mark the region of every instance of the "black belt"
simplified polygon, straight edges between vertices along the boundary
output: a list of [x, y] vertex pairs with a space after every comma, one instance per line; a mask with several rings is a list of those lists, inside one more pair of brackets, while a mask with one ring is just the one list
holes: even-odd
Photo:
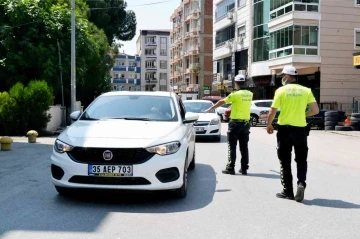
[[235, 119], [231, 119], [231, 121], [238, 122], [248, 123], [249, 121], [249, 120]]
[[278, 125], [278, 128], [286, 128], [299, 129], [303, 129], [307, 127], [305, 126], [299, 126], [285, 125]]

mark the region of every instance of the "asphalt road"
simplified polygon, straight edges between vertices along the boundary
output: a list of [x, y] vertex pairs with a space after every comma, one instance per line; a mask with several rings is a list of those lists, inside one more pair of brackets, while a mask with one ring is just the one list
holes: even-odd
[[[289, 238], [333, 238], [359, 239], [360, 232], [360, 138], [332, 134], [328, 132], [312, 131], [309, 140], [310, 147], [309, 158], [308, 186], [303, 203], [276, 198], [275, 194], [281, 190], [279, 175], [279, 165], [276, 154], [275, 135], [267, 135], [263, 127], [256, 127], [251, 129], [250, 156], [250, 167], [248, 175], [222, 175], [221, 170], [225, 167], [227, 150], [226, 137], [227, 124], [223, 124], [223, 137], [221, 143], [217, 143], [198, 141], [197, 146], [197, 162], [196, 169], [190, 173], [188, 197], [182, 200], [174, 199], [162, 193], [150, 194], [129, 194], [115, 193], [105, 194], [97, 192], [89, 193], [72, 198], [59, 197], [50, 180], [50, 166], [49, 157], [55, 138], [40, 138], [38, 144], [29, 144], [23, 139], [16, 139], [11, 152], [0, 152], [0, 238], [34, 238], [38, 239], [67, 238], [85, 239], [118, 238], [197, 238], [264, 238], [268, 239]], [[293, 162], [293, 169], [296, 180], [296, 166]]]

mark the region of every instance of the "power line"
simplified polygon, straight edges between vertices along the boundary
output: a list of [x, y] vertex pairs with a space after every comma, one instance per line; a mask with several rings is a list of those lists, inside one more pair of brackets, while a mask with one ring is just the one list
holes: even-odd
[[[127, 8], [131, 8], [135, 7], [144, 6], [155, 5], [164, 3], [174, 1], [172, 0], [167, 0], [165, 1], [155, 2], [143, 4], [135, 5], [131, 6], [127, 6]], [[38, 22], [42, 21], [43, 20], [38, 20], [36, 21], [29, 22], [27, 23], [21, 24], [14, 26], [0, 26], [0, 30], [2, 28], [11, 29], [27, 25]], [[90, 8], [90, 10], [98, 10], [115, 9], [120, 9], [124, 7], [108, 7], [106, 8]]]

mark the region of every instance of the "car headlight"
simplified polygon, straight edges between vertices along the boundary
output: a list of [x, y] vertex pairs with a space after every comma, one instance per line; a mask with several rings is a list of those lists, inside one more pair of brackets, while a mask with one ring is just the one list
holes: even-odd
[[167, 155], [173, 154], [177, 152], [180, 148], [181, 145], [180, 142], [173, 142], [165, 144], [164, 144], [151, 147], [145, 149], [151, 153], [155, 153], [162, 156]]
[[212, 121], [211, 119], [210, 125], [216, 125], [220, 123], [220, 120], [218, 119], [213, 119]]
[[72, 150], [73, 148], [73, 146], [67, 144], [59, 140], [56, 140], [55, 143], [54, 147], [56, 152], [61, 153], [68, 152]]

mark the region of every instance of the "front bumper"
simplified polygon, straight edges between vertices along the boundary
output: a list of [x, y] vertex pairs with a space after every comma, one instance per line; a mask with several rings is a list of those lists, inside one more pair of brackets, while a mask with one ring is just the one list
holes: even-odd
[[[180, 188], [183, 183], [183, 175], [186, 153], [186, 147], [181, 147], [177, 153], [165, 156], [155, 155], [149, 160], [141, 164], [133, 164], [133, 176], [129, 177], [125, 176], [121, 177], [110, 177], [88, 176], [88, 164], [75, 162], [65, 153], [57, 153], [54, 149], [51, 157], [52, 181], [56, 186], [72, 188], [97, 189], [113, 189], [136, 190], [167, 190]], [[164, 173], [164, 169], [172, 172], [175, 177], [173, 177], [171, 182], [161, 182], [159, 179], [159, 171]], [[107, 163], [110, 165], [118, 165], [114, 163]]]
[[213, 136], [217, 136], [221, 135], [221, 124], [216, 124], [218, 125], [212, 125], [198, 126], [194, 126], [194, 127], [196, 131], [196, 136], [199, 137]]

